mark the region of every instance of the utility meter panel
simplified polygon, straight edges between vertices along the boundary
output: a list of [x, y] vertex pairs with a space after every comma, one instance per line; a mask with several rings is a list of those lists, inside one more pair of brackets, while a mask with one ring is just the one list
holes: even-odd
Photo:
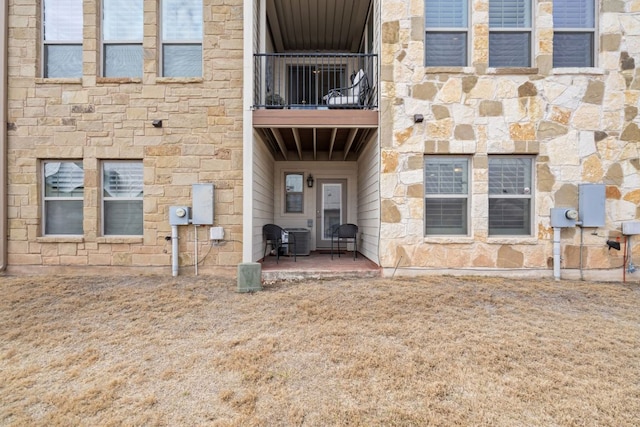
[[560, 207], [558, 208], [551, 208], [551, 226], [555, 228], [558, 227], [575, 227], [578, 214], [575, 210], [576, 209]]
[[203, 184], [192, 184], [192, 224], [197, 225], [213, 225], [214, 221], [214, 185], [210, 183]]
[[189, 225], [190, 214], [191, 212], [191, 208], [186, 206], [170, 206], [169, 211], [169, 219], [170, 225]]
[[582, 227], [601, 227], [605, 225], [605, 203], [606, 197], [604, 184], [579, 184], [579, 215]]

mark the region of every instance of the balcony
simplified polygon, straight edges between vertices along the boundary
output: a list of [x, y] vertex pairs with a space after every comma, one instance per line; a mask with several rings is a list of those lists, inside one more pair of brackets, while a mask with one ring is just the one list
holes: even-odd
[[271, 109], [279, 108], [290, 109], [377, 109], [378, 56], [373, 54], [302, 54], [261, 53], [254, 55], [255, 84], [254, 107], [258, 109], [264, 108]]
[[264, 140], [278, 160], [355, 160], [378, 129], [378, 56], [374, 54], [311, 54], [263, 53], [254, 55], [255, 81], [253, 127], [262, 132]]

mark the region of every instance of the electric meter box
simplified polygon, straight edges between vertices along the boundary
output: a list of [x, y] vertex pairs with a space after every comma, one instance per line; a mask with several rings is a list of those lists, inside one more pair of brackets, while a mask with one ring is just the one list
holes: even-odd
[[575, 227], [576, 225], [577, 212], [571, 208], [557, 207], [559, 208], [551, 208], [551, 226], [563, 228], [564, 227]]
[[579, 215], [582, 227], [601, 227], [605, 225], [605, 201], [606, 197], [604, 184], [579, 184]]
[[202, 184], [192, 184], [192, 224], [197, 225], [213, 225], [214, 221], [214, 185], [210, 183], [206, 183]]
[[187, 206], [170, 206], [169, 211], [169, 221], [170, 225], [189, 225], [189, 221], [191, 216], [191, 208]]

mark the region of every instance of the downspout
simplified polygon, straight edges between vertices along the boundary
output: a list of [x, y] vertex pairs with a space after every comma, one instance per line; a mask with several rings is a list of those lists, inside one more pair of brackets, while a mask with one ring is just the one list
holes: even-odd
[[7, 159], [8, 155], [7, 150], [7, 113], [8, 81], [8, 2], [3, 0], [3, 6], [0, 10], [0, 107], [0, 124], [1, 128], [0, 135], [0, 271], [5, 271], [7, 267], [8, 213], [7, 198]]

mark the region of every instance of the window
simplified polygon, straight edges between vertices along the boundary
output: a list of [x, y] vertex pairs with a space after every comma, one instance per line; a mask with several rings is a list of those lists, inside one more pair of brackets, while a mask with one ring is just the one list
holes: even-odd
[[47, 78], [73, 78], [82, 76], [82, 51], [83, 29], [83, 17], [82, 0], [43, 0], [43, 37], [44, 41], [43, 54], [44, 58], [43, 65], [43, 76]]
[[462, 157], [440, 157], [430, 156], [425, 159], [424, 169], [425, 173], [425, 235], [468, 235], [469, 166], [469, 159]]
[[467, 0], [425, 0], [425, 66], [466, 66], [468, 62], [468, 46], [469, 6]]
[[531, 0], [489, 0], [489, 67], [530, 67], [532, 52], [532, 9]]
[[287, 173], [285, 176], [285, 213], [303, 213], [303, 181], [304, 175], [300, 173]]
[[533, 180], [532, 171], [532, 157], [499, 157], [489, 157], [489, 235], [531, 235], [532, 201], [532, 184]]
[[553, 5], [554, 36], [553, 41], [553, 67], [594, 67], [595, 9], [594, 0], [554, 0]]
[[83, 210], [84, 176], [82, 161], [61, 161], [43, 161], [43, 182], [44, 208], [43, 235], [83, 235]]
[[162, 75], [169, 77], [202, 77], [202, 31], [203, 23], [202, 0], [162, 0]]
[[103, 235], [143, 235], [143, 166], [141, 161], [107, 161], [102, 163], [102, 182], [103, 192], [102, 203]]
[[141, 77], [143, 72], [143, 0], [103, 0], [103, 65], [103, 76], [108, 77]]

